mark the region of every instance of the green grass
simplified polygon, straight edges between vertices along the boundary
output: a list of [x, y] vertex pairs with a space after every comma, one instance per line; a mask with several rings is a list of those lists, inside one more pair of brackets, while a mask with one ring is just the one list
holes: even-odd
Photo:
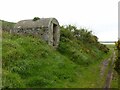
[[[63, 83], [63, 80], [68, 81], [72, 81], [72, 79], [75, 73], [74, 74], [74, 69], [76, 65], [71, 61], [67, 59], [67, 58], [56, 51], [51, 47], [49, 47], [46, 43], [39, 39], [30, 37], [8, 36], [10, 34], [6, 34], [4, 35], [9, 37], [5, 38], [3, 38], [3, 60], [3, 81], [5, 81], [6, 82], [2, 84], [5, 86], [10, 84], [9, 88], [10, 87], [49, 87], [61, 87], [60, 84]], [[15, 80], [11, 78], [15, 77], [13, 78], [19, 78], [19, 81], [22, 81], [23, 83], [14, 82]], [[16, 83], [20, 85], [14, 85], [14, 83]], [[10, 39], [8, 38], [12, 38], [12, 40]], [[9, 80], [8, 78], [10, 78], [10, 82]], [[8, 83], [11, 82], [12, 84]], [[5, 72], [5, 76], [4, 74]], [[64, 87], [63, 85], [62, 87]], [[37, 83], [39, 84], [36, 84]], [[24, 85], [21, 85], [22, 84]]]
[[48, 88], [69, 88], [67, 87], [74, 88], [72, 87], [77, 88], [77, 87], [82, 88], [87, 88], [98, 87], [99, 83], [100, 66], [101, 62], [104, 58], [106, 58], [111, 54], [106, 54], [97, 48], [97, 46], [93, 45], [85, 45], [81, 42], [77, 43], [77, 41], [62, 39], [66, 41], [60, 41], [60, 44], [58, 49], [56, 50], [54, 49], [46, 43], [38, 38], [34, 38], [31, 36], [22, 36], [9, 34], [4, 32], [3, 35], [2, 49], [2, 53], [3, 77], [3, 87], [26, 88], [24, 87], [39, 88], [43, 88], [41, 87]]
[[[111, 86], [110, 84], [111, 88], [118, 88], [119, 83], [118, 82], [119, 77], [117, 73], [114, 69], [114, 64], [112, 69], [113, 71], [113, 73], [111, 82]], [[117, 55], [117, 50], [115, 48], [115, 44], [111, 44], [113, 45], [107, 45], [110, 49], [115, 51]], [[114, 62], [115, 62], [115, 61], [114, 60]]]
[[14, 29], [13, 28], [15, 24], [15, 23], [2, 20], [0, 20], [0, 24], [2, 25], [2, 30], [5, 31], [10, 31], [10, 29]]
[[108, 48], [113, 50], [114, 48], [115, 50], [115, 44], [106, 44], [106, 45]]
[[2, 39], [1, 34], [2, 34], [0, 30], [0, 89], [2, 86], [2, 40], [1, 37]]
[[116, 71], [113, 69], [113, 75], [111, 83], [111, 88], [118, 88], [119, 82], [118, 84], [118, 79], [119, 77]]
[[[114, 69], [114, 64], [112, 70], [113, 71], [112, 78], [110, 86], [112, 88], [118, 88], [119, 83], [118, 85], [118, 79], [119, 77], [117, 73]], [[108, 44], [107, 46], [112, 52], [113, 50], [117, 53], [116, 49], [115, 48], [115, 44]], [[111, 62], [110, 62], [108, 67], [106, 71], [108, 74], [108, 71], [112, 62], [112, 59]]]
[[108, 58], [111, 53], [107, 54], [109, 55], [104, 55], [103, 58], [99, 59], [98, 62], [92, 63], [94, 64], [89, 65], [89, 67], [78, 67], [81, 69], [77, 69], [81, 71], [79, 72], [78, 70], [78, 78], [77, 83], [73, 83], [73, 86], [71, 85], [72, 88], [74, 85], [74, 88], [103, 88], [104, 83], [106, 79], [106, 75], [107, 75], [105, 72], [104, 77], [101, 78], [100, 74], [101, 66], [101, 62]]

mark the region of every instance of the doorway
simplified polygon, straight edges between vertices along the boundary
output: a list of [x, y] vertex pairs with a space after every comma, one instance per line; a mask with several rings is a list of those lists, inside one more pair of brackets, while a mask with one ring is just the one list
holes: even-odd
[[58, 28], [56, 24], [53, 24], [53, 46], [56, 46], [57, 44], [57, 30]]

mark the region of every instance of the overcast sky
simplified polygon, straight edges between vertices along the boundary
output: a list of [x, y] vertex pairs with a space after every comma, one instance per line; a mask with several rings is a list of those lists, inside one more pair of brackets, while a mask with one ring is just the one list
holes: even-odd
[[94, 34], [98, 37], [100, 41], [113, 41], [118, 39], [118, 1], [120, 0], [0, 0], [0, 19], [13, 22], [18, 22], [19, 20], [30, 19], [37, 17], [43, 18], [54, 17], [59, 21], [60, 25], [70, 25], [68, 24], [76, 25], [78, 28], [83, 27], [93, 31], [93, 35]]

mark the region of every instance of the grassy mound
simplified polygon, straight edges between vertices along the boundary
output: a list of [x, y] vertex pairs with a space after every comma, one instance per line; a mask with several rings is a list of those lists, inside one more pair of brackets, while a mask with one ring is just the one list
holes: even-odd
[[[105, 49], [103, 47], [101, 51], [99, 47], [101, 45], [97, 42], [91, 43], [90, 42], [86, 43], [76, 38], [68, 29], [66, 30], [61, 28], [61, 37], [59, 46], [57, 50], [53, 49], [53, 47], [49, 46], [47, 43], [36, 37], [28, 36], [13, 35], [6, 32], [3, 32], [2, 53], [3, 78], [3, 87], [11, 87], [9, 88], [15, 87], [19, 88], [26, 87], [36, 88], [47, 87], [57, 88], [58, 87], [62, 88], [71, 87], [91, 87], [88, 85], [92, 83], [87, 84], [88, 80], [90, 82], [94, 82], [95, 84], [96, 78], [92, 80], [91, 76], [92, 74], [89, 68], [90, 68], [92, 64], [96, 67], [95, 63], [99, 62], [103, 57], [102, 56], [106, 54], [103, 50]], [[86, 75], [87, 72], [90, 75]], [[86, 83], [86, 86], [83, 84]], [[95, 75], [92, 76], [95, 77]]]
[[[65, 80], [65, 82], [71, 82], [73, 81], [75, 77], [75, 73], [74, 69], [76, 66], [74, 63], [67, 58], [56, 51], [51, 47], [41, 40], [37, 38], [20, 36], [15, 35], [13, 36], [6, 33], [4, 33], [3, 36], [3, 44], [3, 82], [4, 80], [3, 86], [16, 87], [56, 87], [65, 87], [60, 84], [63, 84], [63, 80]], [[17, 80], [18, 80], [18, 82], [16, 81]], [[24, 83], [19, 83], [22, 82]], [[14, 84], [15, 83], [17, 84]], [[15, 79], [16, 78], [16, 80]]]

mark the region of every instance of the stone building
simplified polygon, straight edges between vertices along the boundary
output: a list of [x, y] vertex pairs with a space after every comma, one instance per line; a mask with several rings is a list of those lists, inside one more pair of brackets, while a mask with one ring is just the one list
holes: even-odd
[[37, 20], [29, 19], [31, 20], [23, 20], [18, 22], [14, 27], [13, 32], [19, 34], [31, 34], [39, 37], [46, 41], [49, 45], [56, 47], [57, 47], [59, 43], [60, 34], [60, 30], [59, 21], [58, 23], [57, 19], [53, 18], [41, 18]]

